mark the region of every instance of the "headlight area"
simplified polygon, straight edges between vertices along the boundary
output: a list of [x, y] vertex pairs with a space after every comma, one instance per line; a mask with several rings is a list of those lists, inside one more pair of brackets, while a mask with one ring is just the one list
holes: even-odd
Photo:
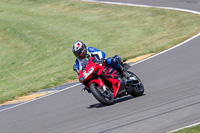
[[90, 73], [91, 74], [94, 70], [93, 66], [89, 69], [88, 73]]
[[94, 68], [92, 66], [87, 73], [86, 70], [83, 74], [83, 77], [84, 79], [88, 77], [94, 70]]

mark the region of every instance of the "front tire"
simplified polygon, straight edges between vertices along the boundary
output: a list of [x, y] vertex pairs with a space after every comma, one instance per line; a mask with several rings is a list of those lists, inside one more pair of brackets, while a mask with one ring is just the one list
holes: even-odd
[[114, 97], [110, 90], [108, 88], [106, 92], [107, 94], [106, 95], [102, 93], [104, 92], [101, 90], [103, 88], [99, 88], [99, 85], [95, 83], [91, 83], [89, 87], [91, 92], [92, 92], [93, 96], [101, 103], [105, 105], [112, 105], [114, 102]]

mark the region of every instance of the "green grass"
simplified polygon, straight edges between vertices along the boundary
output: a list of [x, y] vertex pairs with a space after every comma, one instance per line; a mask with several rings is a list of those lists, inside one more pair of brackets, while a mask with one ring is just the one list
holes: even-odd
[[200, 125], [198, 125], [196, 126], [184, 129], [174, 132], [172, 133], [200, 133]]
[[11, 100], [17, 96], [23, 95], [49, 87], [52, 85], [58, 85], [63, 84], [77, 78], [76, 74], [72, 69], [75, 58], [71, 51], [72, 45], [76, 40], [81, 40], [89, 46], [92, 46], [104, 51], [107, 55], [107, 57], [117, 54], [123, 57], [129, 58], [150, 53], [156, 53], [175, 45], [200, 32], [200, 16], [189, 13], [159, 9], [134, 7], [110, 5], [64, 0], [1, 0], [0, 3], [0, 103], [9, 100]]

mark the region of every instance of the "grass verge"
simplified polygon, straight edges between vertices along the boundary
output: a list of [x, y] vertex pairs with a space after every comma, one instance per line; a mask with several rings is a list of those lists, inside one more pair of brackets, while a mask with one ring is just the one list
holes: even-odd
[[197, 125], [197, 126], [186, 128], [172, 133], [200, 133], [200, 125]]
[[72, 45], [76, 40], [81, 40], [89, 46], [95, 47], [105, 52], [108, 57], [117, 54], [123, 57], [130, 58], [149, 53], [157, 53], [177, 44], [200, 32], [200, 16], [195, 14], [159, 9], [122, 6], [100, 4], [84, 2], [65, 0], [1, 0], [0, 3], [0, 86], [0, 103], [13, 99], [17, 96], [23, 95], [56, 85], [62, 84], [77, 78], [76, 74], [72, 69], [75, 58], [71, 51]]

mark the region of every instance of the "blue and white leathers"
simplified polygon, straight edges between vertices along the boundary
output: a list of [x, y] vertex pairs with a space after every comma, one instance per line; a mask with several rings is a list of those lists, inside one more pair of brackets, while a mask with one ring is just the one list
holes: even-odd
[[[119, 68], [121, 59], [118, 55], [113, 56], [115, 57], [110, 57], [106, 59], [106, 66], [111, 67], [117, 70]], [[106, 55], [103, 51], [98, 50], [97, 48], [89, 47], [87, 49], [87, 54], [89, 54], [91, 56], [96, 56], [99, 60], [103, 58], [105, 59]], [[81, 69], [87, 65], [87, 59], [85, 58], [79, 59], [77, 58], [75, 62], [78, 67], [79, 70], [83, 70]]]
[[[106, 54], [102, 51], [98, 50], [97, 48], [89, 47], [87, 49], [87, 54], [89, 54], [91, 56], [96, 56], [99, 60], [103, 58], [105, 58]], [[79, 70], [83, 70], [81, 69], [86, 65], [87, 59], [83, 58], [84, 59], [79, 59], [77, 58], [75, 62], [78, 67]]]
[[106, 54], [102, 51], [98, 50], [97, 48], [89, 47], [88, 47], [87, 51], [90, 56], [96, 56], [99, 60], [103, 58], [105, 58]]

